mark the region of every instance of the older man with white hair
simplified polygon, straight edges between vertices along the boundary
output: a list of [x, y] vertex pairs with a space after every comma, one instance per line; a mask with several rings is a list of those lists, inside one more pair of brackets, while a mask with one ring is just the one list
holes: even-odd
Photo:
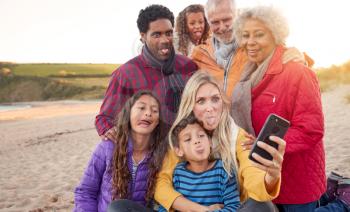
[[[239, 47], [234, 36], [233, 27], [236, 11], [236, 6], [234, 0], [208, 0], [205, 6], [205, 10], [206, 16], [213, 34], [212, 40], [204, 44], [195, 47], [191, 56], [193, 60], [200, 68], [208, 71], [221, 82], [226, 93], [230, 97], [231, 97], [233, 89], [236, 84], [239, 80], [243, 69], [247, 61], [247, 57], [243, 49]], [[291, 60], [303, 62], [305, 61], [304, 55], [299, 52], [296, 48], [289, 48], [283, 56], [283, 64]], [[308, 63], [312, 65], [313, 61], [310, 58], [306, 58]]]

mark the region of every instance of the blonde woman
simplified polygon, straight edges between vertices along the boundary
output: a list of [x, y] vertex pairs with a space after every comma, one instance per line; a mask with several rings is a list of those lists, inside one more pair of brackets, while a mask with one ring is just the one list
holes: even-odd
[[[248, 158], [249, 151], [242, 148], [241, 141], [245, 140], [244, 132], [237, 127], [234, 122], [229, 113], [230, 109], [230, 104], [218, 83], [211, 75], [204, 71], [197, 71], [188, 81], [184, 90], [176, 119], [172, 126], [178, 125], [179, 121], [193, 113], [197, 119], [203, 123], [203, 127], [209, 132], [212, 138], [213, 146], [213, 152], [217, 158], [221, 158], [225, 170], [229, 174], [234, 170], [238, 171], [237, 175], [240, 189], [240, 199], [243, 204], [243, 208], [251, 207], [252, 210], [266, 209], [273, 210], [273, 206], [270, 201], [278, 195], [280, 184], [281, 166], [282, 166], [285, 143], [282, 139], [275, 137], [270, 138], [280, 145], [278, 150], [269, 147], [263, 144], [258, 145], [273, 155], [273, 161], [268, 161], [258, 157], [255, 158], [264, 165], [257, 168]], [[155, 199], [168, 210], [172, 208], [181, 211], [206, 211], [214, 209], [209, 205], [200, 205], [185, 198], [179, 193], [174, 190], [172, 184], [172, 173], [179, 159], [171, 149], [163, 162], [163, 167], [158, 176], [155, 195]], [[172, 133], [173, 127], [169, 132]]]

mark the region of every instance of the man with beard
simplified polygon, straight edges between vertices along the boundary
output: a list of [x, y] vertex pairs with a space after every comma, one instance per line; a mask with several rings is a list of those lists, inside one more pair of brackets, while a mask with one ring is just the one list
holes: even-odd
[[[212, 40], [204, 44], [195, 47], [192, 53], [192, 59], [199, 67], [201, 69], [207, 70], [218, 80], [223, 83], [223, 88], [228, 96], [231, 97], [234, 87], [239, 80], [244, 67], [247, 62], [247, 56], [243, 49], [238, 46], [233, 34], [233, 24], [235, 16], [235, 5], [234, 0], [208, 0], [205, 7], [206, 16], [211, 30], [213, 34]], [[306, 59], [296, 48], [289, 48], [283, 56], [283, 63], [293, 60], [299, 62], [305, 62], [305, 58], [310, 66], [313, 64], [313, 60], [306, 55]]]
[[141, 89], [150, 90], [156, 95], [161, 104], [161, 115], [165, 123], [170, 126], [175, 118], [180, 100], [182, 91], [188, 79], [197, 68], [196, 64], [184, 56], [175, 54], [173, 46], [173, 38], [174, 16], [172, 12], [167, 8], [161, 5], [150, 5], [139, 12], [137, 23], [143, 44], [142, 53], [121, 66], [112, 73], [111, 80], [107, 89], [99, 114], [96, 116], [95, 125], [99, 135], [104, 139], [108, 139], [115, 140], [115, 129], [112, 127], [117, 115], [123, 106], [126, 100], [136, 92]]

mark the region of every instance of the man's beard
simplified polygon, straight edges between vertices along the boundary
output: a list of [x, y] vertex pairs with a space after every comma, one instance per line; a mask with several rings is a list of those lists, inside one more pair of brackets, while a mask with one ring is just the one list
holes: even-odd
[[[232, 42], [234, 38], [234, 35], [232, 27], [231, 29], [226, 30], [226, 32], [224, 33], [219, 34], [213, 33], [213, 36], [221, 43], [227, 44]], [[226, 35], [229, 33], [230, 33], [230, 36]]]

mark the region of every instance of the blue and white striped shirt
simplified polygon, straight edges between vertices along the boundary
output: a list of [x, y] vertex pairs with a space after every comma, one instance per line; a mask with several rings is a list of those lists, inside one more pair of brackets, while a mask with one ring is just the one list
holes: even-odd
[[[239, 193], [237, 187], [236, 179], [233, 172], [232, 177], [229, 177], [224, 168], [221, 160], [217, 160], [212, 168], [204, 172], [196, 173], [191, 171], [186, 168], [187, 162], [182, 162], [177, 165], [174, 171], [173, 182], [174, 187], [176, 191], [180, 192], [183, 196], [192, 201], [198, 203], [202, 205], [208, 206], [214, 204], [223, 204], [225, 208], [217, 211], [224, 212], [231, 212], [235, 211], [239, 208], [240, 204], [239, 199]], [[162, 207], [159, 211], [164, 211], [166, 210]]]

